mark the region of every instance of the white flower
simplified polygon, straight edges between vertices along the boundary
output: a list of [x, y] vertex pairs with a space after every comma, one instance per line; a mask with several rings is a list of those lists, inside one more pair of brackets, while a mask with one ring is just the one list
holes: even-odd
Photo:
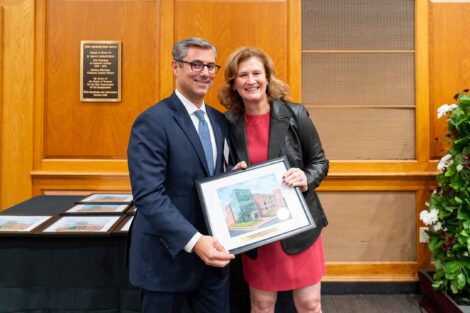
[[458, 164], [460, 165], [457, 165], [456, 169], [458, 170], [456, 171], [461, 171], [463, 169], [463, 165], [462, 164]]
[[467, 257], [469, 256], [469, 253], [467, 252], [463, 252], [463, 255]]
[[438, 210], [434, 209], [429, 210], [431, 211], [425, 210], [421, 211], [420, 214], [420, 220], [426, 225], [431, 225], [438, 221]]
[[437, 232], [441, 230], [442, 229], [442, 225], [441, 222], [437, 222], [436, 224], [432, 226], [433, 230], [433, 231]]
[[441, 171], [445, 168], [450, 166], [453, 163], [452, 156], [451, 154], [448, 154], [443, 157], [442, 157], [437, 166], [437, 169]]
[[437, 117], [440, 118], [457, 107], [457, 105], [455, 104], [447, 105], [449, 104], [444, 104], [440, 106], [437, 111], [438, 111]]

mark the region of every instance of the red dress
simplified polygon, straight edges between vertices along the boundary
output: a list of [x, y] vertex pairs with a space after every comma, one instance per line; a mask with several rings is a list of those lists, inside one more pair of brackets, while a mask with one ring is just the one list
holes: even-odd
[[[325, 265], [323, 253], [322, 239], [321, 234], [317, 241], [305, 251], [294, 255], [289, 255], [285, 253], [279, 241], [258, 248], [258, 255], [256, 259], [252, 259], [243, 253], [242, 258], [244, 277], [250, 286], [259, 290], [272, 291], [282, 291], [296, 289], [312, 285], [320, 281], [325, 272]], [[268, 151], [270, 120], [270, 112], [262, 115], [249, 115], [245, 114], [247, 141], [251, 165], [268, 160]]]

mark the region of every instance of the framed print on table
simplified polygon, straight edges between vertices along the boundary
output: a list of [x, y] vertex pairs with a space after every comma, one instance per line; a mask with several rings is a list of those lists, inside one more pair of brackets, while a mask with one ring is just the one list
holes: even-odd
[[92, 194], [85, 198], [77, 202], [78, 203], [131, 203], [133, 200], [132, 194], [127, 194], [107, 193], [94, 193], [96, 194]]
[[126, 212], [127, 215], [135, 215], [137, 211], [137, 207], [134, 205], [130, 207]]
[[113, 233], [113, 234], [122, 235], [129, 233], [130, 227], [134, 218], [134, 215], [125, 215], [125, 217], [121, 219], [118, 225], [114, 228]]
[[282, 177], [290, 167], [286, 158], [283, 157], [260, 163], [244, 170], [238, 170], [206, 178], [196, 181], [197, 188], [209, 233], [218, 239], [229, 252], [236, 254], [285, 238], [316, 227], [300, 189], [290, 187], [282, 183]]
[[23, 233], [30, 233], [39, 226], [51, 218], [53, 216], [38, 216], [16, 215], [0, 215], [0, 234]]
[[54, 222], [45, 228], [41, 230], [41, 234], [110, 234], [114, 226], [121, 216], [62, 216]]
[[98, 203], [80, 203], [65, 211], [64, 214], [74, 214], [76, 215], [81, 214], [85, 215], [86, 214], [121, 214], [125, 212], [129, 208], [129, 204], [114, 204], [104, 203], [106, 204]]

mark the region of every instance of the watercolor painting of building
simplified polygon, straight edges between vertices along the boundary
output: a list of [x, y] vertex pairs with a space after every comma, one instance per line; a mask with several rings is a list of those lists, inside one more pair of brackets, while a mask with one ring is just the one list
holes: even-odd
[[50, 216], [10, 216], [4, 215], [0, 217], [0, 232], [24, 232], [29, 231], [35, 228], [50, 218]]
[[260, 228], [277, 223], [290, 218], [290, 214], [283, 196], [280, 183], [277, 182], [273, 174], [258, 178], [256, 186], [243, 186], [243, 184], [238, 184], [228, 189], [224, 189], [226, 201], [223, 207], [225, 211], [226, 221], [231, 236], [237, 235]]

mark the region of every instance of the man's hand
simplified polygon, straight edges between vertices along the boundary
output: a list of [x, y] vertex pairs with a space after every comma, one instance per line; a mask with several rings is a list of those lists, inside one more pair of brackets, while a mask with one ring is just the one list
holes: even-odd
[[238, 163], [233, 167], [232, 171], [233, 170], [242, 169], [246, 169], [247, 167], [247, 165], [245, 161], [242, 161]]
[[232, 254], [228, 253], [222, 245], [216, 238], [209, 236], [202, 236], [196, 243], [193, 250], [204, 262], [207, 265], [215, 267], [225, 267], [231, 260], [236, 257]]

